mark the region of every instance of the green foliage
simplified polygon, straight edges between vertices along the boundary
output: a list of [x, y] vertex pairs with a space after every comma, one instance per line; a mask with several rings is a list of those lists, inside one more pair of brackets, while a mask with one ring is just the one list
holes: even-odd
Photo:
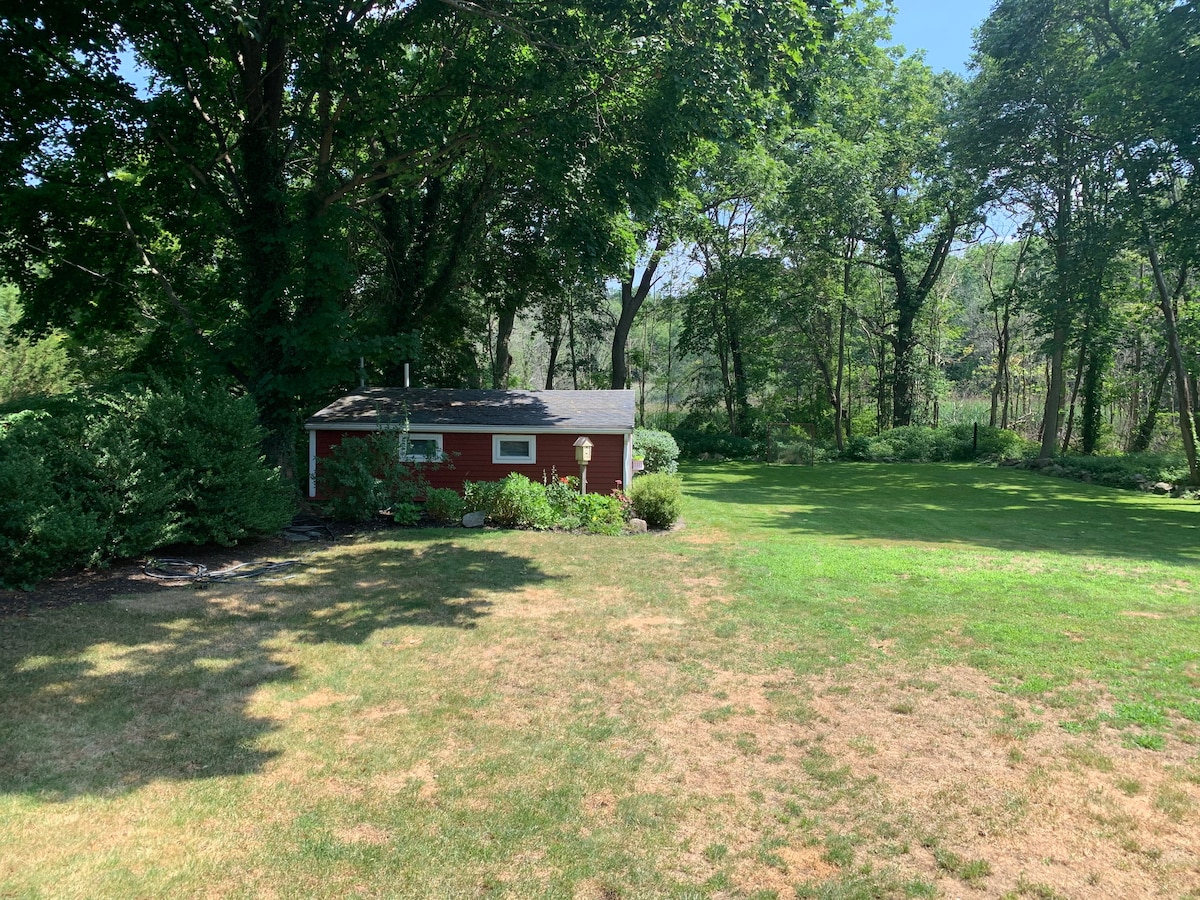
[[578, 476], [559, 476], [553, 469], [550, 476], [545, 483], [547, 499], [563, 527], [573, 528], [578, 526], [573, 522], [569, 523], [563, 520], [571, 519], [577, 521], [579, 513], [578, 506], [580, 483]]
[[465, 503], [462, 497], [452, 489], [446, 488], [428, 488], [425, 493], [425, 513], [436, 523], [445, 525], [454, 524], [460, 521], [465, 510]]
[[384, 510], [390, 510], [396, 524], [415, 524], [420, 514], [415, 501], [426, 489], [424, 470], [429, 464], [404, 462], [400, 457], [401, 429], [386, 429], [365, 436], [345, 438], [334, 448], [330, 457], [321, 461], [319, 477], [330, 498], [326, 507], [330, 515], [341, 521], [365, 521]]
[[186, 391], [163, 383], [137, 384], [40, 401], [38, 408], [0, 416], [0, 576], [6, 584], [28, 584], [59, 569], [140, 554], [171, 543], [230, 543], [249, 535], [267, 533], [286, 524], [292, 512], [291, 493], [276, 471], [265, 466], [260, 450], [263, 432], [256, 422], [256, 410], [249, 398], [234, 398], [220, 385]]
[[0, 404], [9, 403], [22, 397], [59, 394], [71, 389], [77, 378], [66, 352], [62, 334], [53, 333], [40, 339], [33, 339], [19, 335], [14, 329], [22, 315], [16, 288], [10, 285], [0, 285], [0, 386]]
[[718, 455], [732, 459], [752, 459], [760, 455], [758, 445], [749, 438], [735, 436], [725, 433], [704, 430], [678, 429], [672, 433], [680, 451], [680, 455], [685, 458], [696, 459], [705, 454], [711, 456]]
[[774, 442], [768, 444], [767, 461], [787, 465], [806, 465], [824, 462], [837, 457], [837, 450], [830, 443], [819, 440], [814, 442], [796, 428], [792, 428], [785, 433], [773, 436]]
[[1014, 432], [980, 425], [976, 446], [974, 425], [964, 424], [939, 429], [920, 426], [909, 426], [892, 429], [876, 436], [856, 436], [848, 443], [845, 455], [851, 459], [865, 461], [937, 462], [1027, 456], [1037, 448]]
[[375, 452], [370, 438], [347, 438], [336, 446], [329, 457], [318, 461], [318, 476], [323, 487], [330, 494], [324, 510], [338, 521], [361, 521], [373, 517], [383, 506], [374, 465]]
[[613, 535], [620, 534], [629, 515], [629, 503], [622, 493], [581, 495], [578, 490], [579, 482], [575, 477], [559, 477], [553, 474], [541, 485], [517, 473], [512, 473], [500, 482], [464, 482], [464, 510], [484, 512], [489, 522], [506, 527], [542, 529], [556, 528], [570, 530], [582, 528], [593, 533]]
[[463, 488], [464, 510], [468, 512], [482, 512], [489, 517], [495, 507], [501, 487], [501, 482], [486, 482], [464, 481]]
[[392, 504], [388, 510], [395, 525], [402, 526], [414, 526], [419, 523], [422, 509], [418, 503], [410, 501], [400, 501]]
[[1151, 482], [1184, 483], [1188, 477], [1188, 465], [1182, 454], [1163, 454], [1144, 453], [1110, 456], [1093, 456], [1071, 455], [1054, 457], [1054, 464], [1061, 476], [1081, 480], [1086, 479], [1102, 485], [1119, 488], [1137, 488], [1147, 481]]
[[547, 529], [553, 526], [556, 516], [547, 498], [545, 486], [532, 481], [521, 473], [511, 473], [501, 481], [488, 518], [502, 526], [538, 529]]
[[673, 437], [669, 432], [637, 427], [633, 433], [632, 439], [633, 453], [635, 457], [640, 456], [644, 462], [644, 472], [648, 474], [660, 472], [670, 474], [677, 472], [677, 461], [681, 450]]
[[577, 495], [576, 512], [582, 526], [589, 532], [616, 536], [622, 532], [626, 519], [624, 506], [618, 496], [590, 493], [585, 495]]
[[[375, 13], [332, 16], [326, 4], [306, 3], [244, 15], [209, 1], [162, 8], [121, 2], [62, 16], [35, 10], [0, 30], [0, 49], [13, 66], [2, 119], [22, 125], [0, 150], [8, 174], [2, 211], [9, 243], [0, 264], [17, 281], [35, 325], [64, 327], [88, 351], [134, 348], [121, 361], [142, 355], [237, 371], [281, 446], [288, 447], [300, 408], [347, 380], [359, 358], [385, 378], [418, 346], [426, 382], [454, 383], [480, 373], [478, 339], [489, 312], [502, 305], [508, 319], [551, 300], [583, 270], [595, 279], [622, 266], [636, 239], [630, 219], [652, 215], [665, 197], [675, 197], [687, 157], [702, 138], [737, 140], [780, 111], [778, 99], [806, 97], [820, 50], [840, 14], [826, 4], [728, 2], [716, 18], [707, 3], [530, 1], [514, 4], [391, 2]], [[123, 53], [135, 54], [146, 75], [134, 88], [119, 65]], [[491, 374], [502, 384], [510, 376], [500, 365]]]
[[634, 480], [628, 495], [635, 515], [645, 520], [651, 528], [669, 528], [678, 520], [682, 507], [682, 482], [678, 476], [659, 473], [643, 476]]

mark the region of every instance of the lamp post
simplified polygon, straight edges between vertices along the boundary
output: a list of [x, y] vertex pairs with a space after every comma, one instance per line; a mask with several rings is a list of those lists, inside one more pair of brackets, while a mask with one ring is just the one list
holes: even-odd
[[586, 474], [587, 466], [591, 459], [594, 444], [588, 437], [584, 436], [577, 439], [574, 443], [576, 460], [580, 467], [581, 490], [581, 494], [586, 494], [587, 490], [587, 476]]

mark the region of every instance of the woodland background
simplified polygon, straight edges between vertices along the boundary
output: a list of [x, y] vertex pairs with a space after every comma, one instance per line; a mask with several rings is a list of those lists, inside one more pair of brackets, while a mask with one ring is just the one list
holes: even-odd
[[992, 424], [1040, 442], [1040, 456], [1160, 450], [1183, 454], [1194, 482], [1200, 335], [1194, 266], [1200, 242], [1200, 10], [1194, 0], [1000, 0], [978, 32], [969, 78], [938, 72], [889, 45], [890, 6], [817, 0], [475, 0], [180, 2], [121, 0], [75, 4], [33, 2], [0, 4], [0, 279], [0, 399], [10, 411], [52, 395], [132, 379], [218, 390], [253, 401], [269, 460], [294, 478], [302, 420], [330, 399], [360, 384], [397, 385], [406, 361], [422, 386], [637, 389], [643, 425], [760, 438], [771, 423], [797, 423], [840, 451], [852, 437], [909, 425]]

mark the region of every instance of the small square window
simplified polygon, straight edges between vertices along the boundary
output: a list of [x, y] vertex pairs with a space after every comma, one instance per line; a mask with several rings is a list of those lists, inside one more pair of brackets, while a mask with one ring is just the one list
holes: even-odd
[[402, 435], [400, 440], [401, 460], [415, 462], [437, 462], [441, 460], [443, 455], [443, 447], [442, 434], [424, 434], [414, 433], [406, 435]]
[[534, 436], [528, 435], [493, 435], [493, 464], [516, 463], [528, 464], [536, 462], [536, 440]]

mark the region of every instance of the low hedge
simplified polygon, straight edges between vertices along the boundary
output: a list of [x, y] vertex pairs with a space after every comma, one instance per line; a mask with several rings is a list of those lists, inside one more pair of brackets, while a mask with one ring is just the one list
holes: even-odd
[[848, 442], [844, 456], [850, 459], [862, 461], [894, 461], [925, 462], [964, 461], [1026, 456], [1036, 451], [1036, 446], [1012, 431], [979, 425], [977, 441], [974, 424], [961, 424], [943, 428], [931, 428], [923, 426], [907, 426], [895, 428], [874, 436], [855, 436]]
[[703, 456], [719, 456], [732, 459], [751, 459], [761, 457], [763, 448], [760, 444], [748, 438], [735, 436], [725, 433], [679, 429], [671, 432], [679, 448], [680, 456], [689, 459], [697, 459]]

